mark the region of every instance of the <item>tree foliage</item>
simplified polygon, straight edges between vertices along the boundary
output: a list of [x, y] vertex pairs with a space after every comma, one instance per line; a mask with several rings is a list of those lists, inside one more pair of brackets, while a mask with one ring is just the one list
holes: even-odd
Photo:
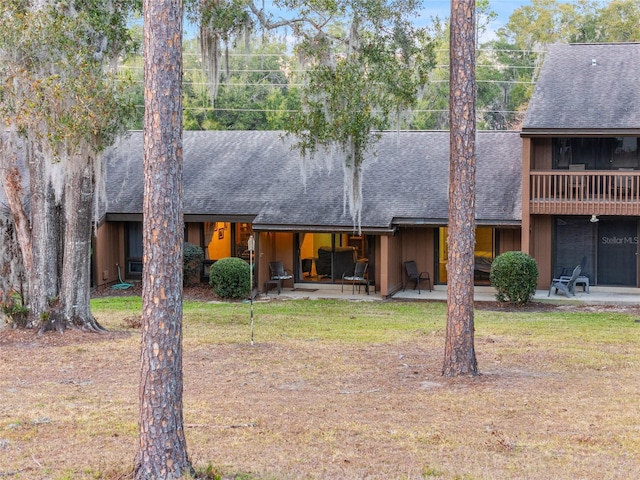
[[[409, 109], [416, 104], [420, 87], [425, 83], [428, 71], [433, 67], [433, 46], [425, 29], [414, 27], [412, 21], [421, 2], [392, 0], [284, 0], [273, 2], [277, 7], [286, 8], [290, 15], [287, 19], [279, 19], [246, 0], [213, 0], [194, 4], [189, 10], [192, 17], [199, 25], [205, 69], [209, 77], [215, 77], [210, 87], [216, 102], [220, 93], [219, 88], [221, 47], [225, 45], [225, 51], [242, 37], [247, 45], [250, 28], [260, 26], [265, 33], [287, 28], [294, 40], [300, 73], [289, 70], [289, 78], [299, 82], [301, 108], [295, 111], [288, 122], [279, 122], [288, 132], [296, 137], [296, 146], [308, 162], [302, 166], [305, 179], [317, 154], [324, 159], [338, 157], [345, 170], [345, 201], [355, 225], [359, 226], [361, 205], [362, 165], [367, 150], [375, 140], [375, 132], [396, 124], [399, 112]], [[284, 99], [272, 98], [272, 102], [282, 105]], [[227, 69], [230, 63], [225, 53]]]
[[635, 0], [615, 0], [609, 1], [583, 0], [562, 3], [555, 0], [532, 0], [531, 4], [520, 7], [514, 11], [506, 25], [499, 33], [502, 39], [520, 48], [531, 49], [540, 49], [551, 43], [586, 43], [639, 41], [640, 35], [638, 25], [640, 21], [640, 4]]

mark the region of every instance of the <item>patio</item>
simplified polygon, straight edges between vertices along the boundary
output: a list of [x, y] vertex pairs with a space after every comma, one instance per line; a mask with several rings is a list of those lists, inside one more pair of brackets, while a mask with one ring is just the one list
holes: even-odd
[[[578, 286], [575, 297], [569, 298], [561, 294], [552, 294], [548, 297], [548, 289], [537, 290], [534, 296], [533, 302], [546, 302], [560, 304], [574, 304], [578, 303], [587, 304], [640, 304], [640, 288], [591, 286], [590, 293], [583, 292], [582, 288]], [[352, 294], [350, 288], [342, 292], [339, 284], [335, 285], [320, 285], [296, 284], [294, 289], [285, 288], [280, 295], [272, 291], [267, 297], [263, 294], [258, 297], [262, 300], [271, 299], [299, 299], [304, 298], [315, 299], [324, 298], [345, 299], [363, 301], [380, 301], [385, 300], [379, 293], [372, 290], [369, 295], [364, 292]], [[419, 293], [415, 290], [398, 291], [390, 298], [394, 300], [407, 300], [412, 301], [419, 300], [432, 301], [436, 300], [445, 301], [447, 296], [446, 285], [435, 285], [433, 291], [423, 290]], [[488, 286], [476, 286], [474, 298], [477, 301], [495, 301], [495, 288]]]

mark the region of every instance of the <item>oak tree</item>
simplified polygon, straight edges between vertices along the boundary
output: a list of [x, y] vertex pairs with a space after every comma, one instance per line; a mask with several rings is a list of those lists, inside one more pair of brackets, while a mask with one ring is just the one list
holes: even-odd
[[123, 131], [132, 111], [126, 101], [126, 84], [119, 81], [114, 70], [106, 68], [107, 64], [127, 47], [129, 39], [126, 27], [126, 12], [132, 1], [88, 0], [61, 1], [9, 0], [0, 5], [0, 114], [6, 129], [0, 142], [0, 160], [5, 174], [3, 182], [25, 271], [26, 287], [25, 301], [31, 313], [27, 325], [44, 329], [74, 327], [95, 330], [102, 329], [91, 313], [89, 301], [90, 283], [90, 253], [92, 229], [102, 177], [102, 152]]

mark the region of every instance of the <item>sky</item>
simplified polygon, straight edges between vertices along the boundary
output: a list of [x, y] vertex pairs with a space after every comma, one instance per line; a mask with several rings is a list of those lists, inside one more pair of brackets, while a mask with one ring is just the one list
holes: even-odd
[[[498, 14], [498, 22], [502, 25], [506, 23], [513, 11], [522, 6], [531, 4], [531, 0], [489, 0], [489, 2], [491, 9]], [[425, 10], [425, 16], [427, 19], [431, 16], [436, 14], [441, 17], [449, 17], [450, 13], [450, 0], [424, 0]]]
[[[489, 0], [490, 9], [496, 13], [498, 17], [489, 27], [489, 33], [481, 38], [481, 41], [487, 41], [493, 38], [493, 33], [501, 27], [505, 25], [514, 11], [523, 6], [531, 4], [531, 0]], [[421, 18], [427, 23], [431, 17], [438, 15], [441, 19], [450, 17], [451, 4], [450, 0], [424, 0], [425, 7]]]
[[[487, 41], [493, 38], [493, 33], [507, 22], [513, 11], [522, 6], [531, 4], [531, 0], [489, 0], [490, 8], [499, 16], [489, 27], [490, 32], [481, 38], [481, 41]], [[450, 16], [451, 5], [450, 0], [424, 0], [424, 9], [422, 15], [417, 21], [426, 24], [430, 22], [431, 17], [437, 16], [442, 19]], [[270, 0], [264, 0], [265, 8], [269, 10]], [[193, 26], [186, 25], [187, 30]], [[192, 32], [195, 36], [195, 27]]]

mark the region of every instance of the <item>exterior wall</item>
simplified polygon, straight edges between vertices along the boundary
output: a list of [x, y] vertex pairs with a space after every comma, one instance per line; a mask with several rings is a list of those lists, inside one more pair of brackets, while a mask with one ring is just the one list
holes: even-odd
[[530, 245], [530, 234], [531, 230], [530, 219], [530, 184], [529, 180], [531, 168], [532, 156], [532, 138], [523, 138], [522, 163], [522, 176], [521, 181], [522, 189], [521, 203], [522, 215], [521, 230], [522, 234], [521, 241], [521, 250], [527, 254], [531, 254]]
[[258, 241], [256, 245], [256, 249], [258, 253], [258, 257], [256, 260], [256, 270], [258, 291], [263, 291], [265, 283], [270, 278], [269, 265], [270, 261], [282, 261], [285, 270], [294, 272], [294, 250], [293, 245], [294, 233], [287, 233], [261, 232], [258, 234]]
[[404, 270], [404, 261], [415, 260], [420, 273], [425, 271], [429, 273], [432, 283], [436, 277], [437, 254], [435, 245], [435, 241], [437, 233], [437, 228], [408, 228], [402, 230], [402, 258], [399, 264], [401, 275], [401, 280], [403, 284], [406, 282], [406, 274]]
[[[431, 227], [403, 228], [394, 235], [375, 236], [375, 286], [384, 298], [402, 289], [405, 281], [404, 261], [415, 260], [420, 271], [428, 271], [433, 283], [436, 279], [437, 255], [436, 245], [438, 229]], [[118, 282], [116, 262], [123, 266], [125, 261], [125, 251], [124, 224], [120, 222], [104, 223], [98, 230], [94, 255], [95, 267], [95, 282], [98, 286]], [[282, 261], [286, 270], [295, 272], [294, 232], [256, 232], [254, 236], [256, 240], [255, 275], [259, 291], [264, 291], [264, 284], [269, 277], [269, 262], [278, 260]], [[508, 228], [499, 230], [499, 253], [510, 250], [519, 250], [521, 245], [521, 230]], [[187, 223], [185, 240], [198, 246], [201, 241], [200, 223]]]
[[552, 217], [548, 216], [531, 216], [531, 250], [530, 254], [537, 262], [539, 274], [538, 281], [538, 289], [544, 289], [548, 288], [553, 277], [552, 253], [553, 235], [553, 226]]
[[496, 248], [496, 255], [499, 255], [508, 251], [521, 251], [521, 235], [522, 237], [521, 229], [517, 228], [511, 229], [495, 229], [498, 236], [498, 244]]
[[376, 283], [382, 296], [387, 297], [402, 289], [405, 279], [404, 262], [408, 260], [415, 260], [420, 271], [428, 271], [433, 282], [435, 272], [436, 256], [435, 241], [437, 228], [404, 228], [399, 230], [397, 234], [392, 236], [387, 235], [379, 237], [376, 246], [376, 263], [377, 267], [376, 278]]
[[374, 272], [375, 277], [374, 278], [375, 285], [373, 289], [374, 291], [378, 291], [381, 287], [381, 283], [382, 279], [381, 274], [381, 264], [382, 260], [381, 249], [382, 249], [381, 242], [381, 236], [375, 236], [374, 245], [374, 262], [375, 267]]
[[201, 234], [201, 223], [190, 222], [186, 224], [185, 241], [186, 242], [196, 245], [201, 246], [202, 241]]
[[402, 288], [402, 278], [401, 274], [402, 256], [402, 238], [398, 235], [385, 235], [380, 237], [380, 260], [378, 264], [378, 270], [380, 277], [380, 292], [383, 297], [389, 296]]
[[116, 264], [120, 265], [124, 276], [124, 226], [122, 222], [105, 222], [98, 228], [94, 244], [94, 285], [101, 286], [118, 281], [118, 274]]
[[550, 170], [553, 168], [552, 159], [552, 138], [537, 138], [532, 140], [533, 153], [531, 166], [531, 170]]

